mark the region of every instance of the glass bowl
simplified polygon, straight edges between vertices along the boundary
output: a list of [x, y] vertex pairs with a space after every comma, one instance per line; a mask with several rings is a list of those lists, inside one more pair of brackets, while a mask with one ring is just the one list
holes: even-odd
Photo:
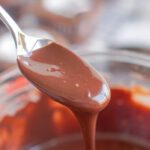
[[[20, 73], [16, 67], [1, 74], [0, 79], [0, 93], [1, 97], [0, 104], [0, 150], [47, 150], [51, 149], [55, 150], [56, 146], [60, 150], [63, 143], [71, 142], [75, 140], [81, 139], [81, 131], [77, 121], [71, 111], [66, 108], [62, 105], [55, 102], [43, 94], [42, 94], [29, 83]], [[150, 57], [145, 55], [127, 51], [103, 51], [81, 55], [98, 70], [103, 74], [110, 84], [111, 88], [111, 100], [109, 106], [99, 114], [97, 126], [97, 138], [101, 138], [101, 140], [108, 139], [113, 139], [136, 142], [150, 149], [150, 72]]]

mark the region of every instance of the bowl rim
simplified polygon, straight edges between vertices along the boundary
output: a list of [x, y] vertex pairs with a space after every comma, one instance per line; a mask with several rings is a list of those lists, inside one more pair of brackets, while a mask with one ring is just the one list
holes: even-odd
[[[88, 62], [95, 62], [97, 58], [99, 58], [101, 55], [101, 59], [109, 59], [110, 61], [114, 61], [125, 62], [131, 64], [135, 64], [139, 65], [148, 69], [150, 69], [150, 55], [148, 54], [141, 53], [133, 51], [125, 50], [119, 50], [121, 49], [116, 50], [106, 49], [102, 49], [104, 50], [96, 51], [92, 51], [78, 50], [74, 52], [84, 59]], [[0, 74], [0, 84], [3, 80], [7, 80], [6, 79], [16, 75], [20, 75], [22, 74], [19, 70], [16, 63], [16, 65], [12, 66], [13, 67], [8, 68], [2, 72]]]
[[125, 62], [131, 64], [135, 64], [145, 67], [147, 67], [147, 69], [150, 69], [150, 55], [148, 54], [136, 52], [137, 51], [124, 50], [116, 49], [118, 50], [103, 49], [105, 50], [95, 51], [89, 51], [85, 53], [85, 51], [77, 51], [77, 55], [78, 54], [82, 57], [86, 59], [90, 60], [90, 62], [94, 62], [96, 59], [96, 57], [103, 56], [100, 58], [108, 60], [106, 59], [108, 59], [112, 61], [114, 60], [115, 61]]

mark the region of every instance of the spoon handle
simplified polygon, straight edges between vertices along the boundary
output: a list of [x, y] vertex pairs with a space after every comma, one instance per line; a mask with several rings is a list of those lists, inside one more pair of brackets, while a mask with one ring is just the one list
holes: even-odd
[[19, 38], [20, 34], [24, 34], [23, 33], [16, 23], [15, 22], [11, 17], [4, 9], [0, 4], [0, 17], [1, 21], [5, 24], [8, 29], [12, 34], [13, 38], [15, 42], [15, 46], [17, 47], [17, 43], [18, 43], [20, 36]]

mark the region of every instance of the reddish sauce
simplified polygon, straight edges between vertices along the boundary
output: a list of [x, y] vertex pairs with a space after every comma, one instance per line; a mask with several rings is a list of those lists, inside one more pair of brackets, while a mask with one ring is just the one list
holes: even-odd
[[[63, 137], [75, 133], [79, 133], [80, 128], [74, 116], [71, 111], [62, 105], [55, 102], [51, 100], [43, 94], [41, 94], [41, 97], [38, 102], [30, 103], [23, 109], [17, 111], [15, 116], [7, 116], [1, 120], [0, 127], [0, 150], [20, 150], [24, 148], [27, 150], [31, 147], [35, 145], [44, 143], [52, 139], [59, 137]], [[97, 150], [134, 150], [148, 150], [150, 149], [141, 139], [149, 141], [150, 139], [150, 119], [148, 119], [150, 115], [150, 108], [144, 106], [136, 103], [133, 99], [133, 90], [123, 89], [125, 88], [112, 88], [111, 91], [112, 95], [111, 99], [110, 104], [105, 110], [101, 112], [98, 118], [98, 129], [97, 133], [100, 132], [100, 134], [106, 133], [126, 135], [130, 137], [128, 140], [111, 138], [113, 139], [108, 138], [102, 139], [97, 138]], [[56, 145], [52, 150], [66, 150], [71, 148], [71, 150], [83, 150], [83, 143], [81, 139], [77, 141], [73, 141], [66, 143]], [[134, 142], [131, 137], [136, 137], [141, 142]], [[44, 150], [48, 150], [52, 148], [42, 148]], [[25, 96], [28, 98], [28, 95]]]

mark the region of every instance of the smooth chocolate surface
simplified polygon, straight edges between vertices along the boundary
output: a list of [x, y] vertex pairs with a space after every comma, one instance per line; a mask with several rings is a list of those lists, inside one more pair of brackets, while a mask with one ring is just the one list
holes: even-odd
[[55, 43], [52, 43], [45, 47], [32, 52], [30, 56], [18, 56], [18, 64], [21, 70], [26, 77], [37, 87], [43, 92], [54, 98], [57, 101], [63, 104], [73, 111], [81, 126], [85, 142], [86, 150], [95, 150], [95, 138], [96, 124], [98, 113], [106, 107], [110, 99], [110, 93], [109, 88], [106, 82], [91, 66], [84, 62], [81, 58], [65, 48]]

